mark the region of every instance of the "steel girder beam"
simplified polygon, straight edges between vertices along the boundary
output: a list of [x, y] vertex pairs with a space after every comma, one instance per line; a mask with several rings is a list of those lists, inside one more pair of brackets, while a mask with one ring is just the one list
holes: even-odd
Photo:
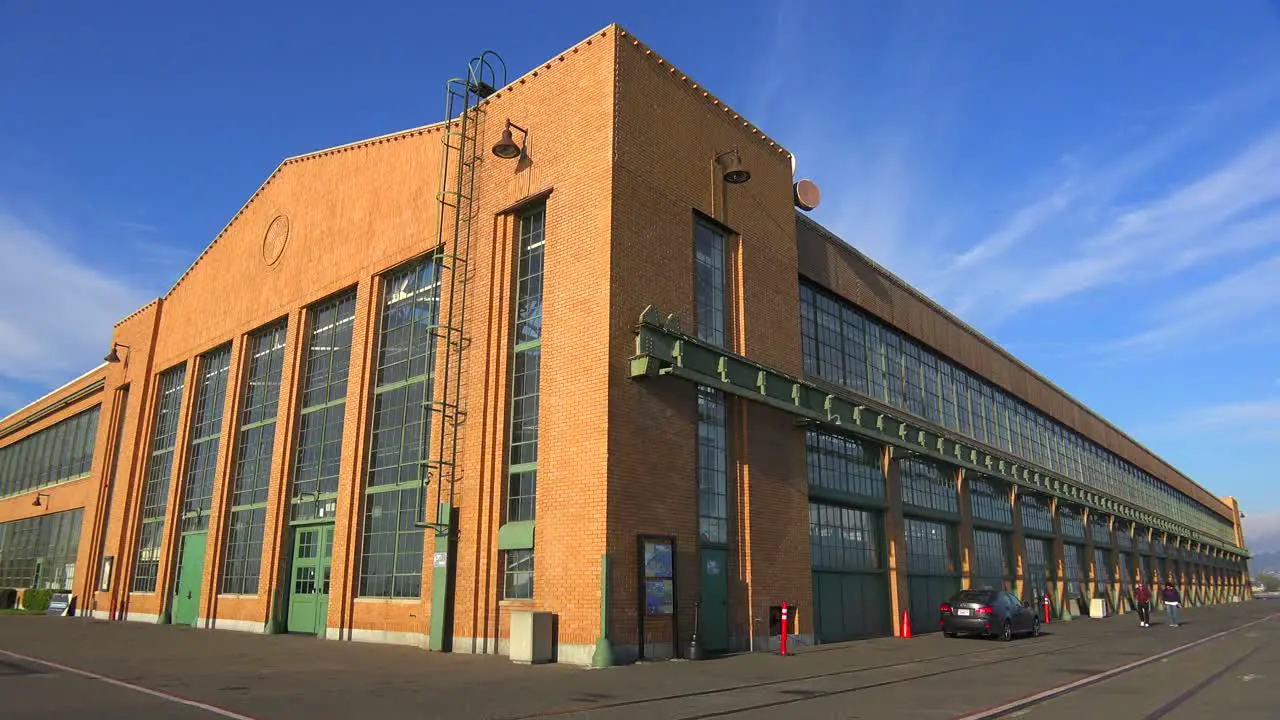
[[912, 418], [852, 392], [793, 377], [682, 332], [674, 314], [663, 319], [654, 306], [646, 307], [636, 328], [636, 352], [630, 359], [630, 378], [637, 380], [673, 376], [788, 412], [827, 432], [865, 439], [912, 454], [924, 456], [979, 473], [999, 477], [1020, 486], [1088, 508], [1120, 517], [1178, 536], [1188, 544], [1196, 542], [1219, 549], [1233, 556], [1248, 557], [1246, 549], [1232, 547], [1163, 515], [1143, 509], [1041, 467]]

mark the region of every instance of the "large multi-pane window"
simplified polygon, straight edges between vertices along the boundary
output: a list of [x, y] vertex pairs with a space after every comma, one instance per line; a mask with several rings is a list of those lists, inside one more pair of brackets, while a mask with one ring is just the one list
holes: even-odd
[[976, 587], [988, 586], [994, 589], [1005, 589], [1005, 577], [1011, 577], [1008, 534], [992, 531], [976, 529], [973, 532], [975, 565], [971, 584]]
[[1109, 519], [1105, 516], [1091, 512], [1089, 520], [1089, 531], [1090, 537], [1095, 545], [1111, 546], [1111, 533]]
[[1117, 520], [1115, 524], [1115, 530], [1114, 532], [1116, 545], [1123, 550], [1133, 550], [1133, 545], [1132, 526], [1130, 523]]
[[167, 511], [168, 491], [173, 468], [173, 458], [180, 418], [186, 368], [185, 364], [166, 370], [158, 377], [155, 412], [146, 473], [143, 483], [139, 533], [131, 587], [132, 592], [154, 592], [156, 588], [161, 548]]
[[902, 502], [906, 505], [931, 510], [950, 513], [959, 513], [955, 473], [943, 469], [932, 463], [914, 458], [908, 458], [899, 463]]
[[1070, 544], [1064, 544], [1063, 548], [1064, 554], [1064, 561], [1065, 587], [1068, 597], [1075, 598], [1082, 597], [1084, 591], [1082, 585], [1085, 579], [1082, 557], [1084, 548]]
[[210, 507], [213, 491], [217, 459], [219, 453], [227, 380], [232, 346], [228, 344], [203, 354], [198, 360], [198, 371], [190, 431], [185, 481], [183, 486], [180, 524], [181, 532], [200, 532], [208, 529]]
[[697, 468], [699, 485], [698, 504], [700, 537], [703, 542], [717, 544], [728, 543], [728, 468], [727, 423], [725, 398], [721, 392], [710, 388], [698, 387], [698, 423], [697, 427], [698, 447]]
[[[511, 400], [511, 422], [509, 439], [506, 522], [530, 522], [536, 519], [536, 489], [537, 485], [542, 322], [545, 252], [545, 207], [539, 206], [525, 211], [519, 219], [517, 244], [518, 250], [514, 316]], [[532, 599], [534, 590], [535, 551], [533, 547], [508, 547], [503, 552], [504, 583], [502, 596], [507, 599]]]
[[809, 486], [856, 496], [880, 499], [885, 498], [885, 478], [879, 462], [880, 453], [873, 447], [854, 439], [831, 435], [810, 430], [806, 435], [806, 454]]
[[1024, 596], [1037, 598], [1048, 592], [1048, 582], [1052, 576], [1052, 542], [1043, 538], [1028, 537], [1024, 538], [1024, 584], [1026, 588]]
[[880, 515], [869, 511], [810, 502], [809, 507], [812, 567], [816, 570], [845, 571], [878, 571], [883, 569], [883, 559], [880, 544]]
[[1095, 581], [1100, 584], [1111, 582], [1110, 552], [1107, 550], [1099, 548], [1095, 548], [1094, 553], [1094, 561], [1093, 565]]
[[[698, 415], [697, 434], [698, 513], [701, 542], [720, 544], [728, 543], [728, 486], [727, 403], [722, 391], [700, 385], [697, 389]], [[726, 233], [706, 219], [694, 217], [694, 268], [696, 332], [699, 339], [723, 347], [727, 341], [728, 295], [726, 291], [727, 241]]]
[[1062, 535], [1065, 537], [1082, 540], [1086, 538], [1082, 509], [1059, 502], [1057, 507]]
[[726, 286], [727, 237], [725, 232], [700, 216], [694, 219], [694, 263], [697, 336], [703, 341], [720, 346], [726, 346], [728, 309]]
[[417, 526], [418, 496], [423, 477], [422, 464], [429, 450], [430, 416], [425, 405], [432, 399], [436, 325], [439, 311], [439, 264], [432, 256], [388, 272], [382, 279], [382, 306], [375, 373], [373, 411], [367, 476], [358, 595], [368, 597], [409, 598], [420, 597], [424, 532]]
[[968, 478], [968, 482], [972, 514], [974, 518], [1008, 525], [1012, 524], [1012, 509], [1008, 484], [991, 477], [973, 475]]
[[0, 449], [0, 498], [24, 493], [86, 476], [90, 472], [101, 406], [95, 406]]
[[226, 555], [223, 566], [221, 592], [227, 594], [253, 595], [258, 590], [267, 501], [270, 484], [287, 326], [287, 321], [281, 321], [249, 335], [246, 379], [241, 395]]
[[0, 587], [44, 589], [71, 589], [75, 578], [77, 553], [80, 545], [83, 507], [0, 524]]
[[1050, 533], [1054, 532], [1050, 501], [1047, 497], [1031, 494], [1020, 494], [1019, 498], [1022, 524], [1024, 531]]
[[353, 288], [313, 306], [307, 312], [309, 324], [307, 346], [304, 362], [297, 445], [291, 472], [290, 521], [295, 522], [334, 518], [338, 490], [356, 297]]
[[1121, 459], [982, 378], [874, 318], [857, 307], [808, 281], [800, 282], [802, 351], [805, 374], [842, 386], [1050, 470], [1088, 486], [1143, 507], [1149, 508], [1227, 543], [1234, 543], [1233, 523], [1202, 504]]
[[957, 573], [957, 554], [955, 540], [955, 527], [945, 523], [913, 518], [905, 518], [904, 525], [905, 545], [909, 572], [913, 574], [944, 575]]

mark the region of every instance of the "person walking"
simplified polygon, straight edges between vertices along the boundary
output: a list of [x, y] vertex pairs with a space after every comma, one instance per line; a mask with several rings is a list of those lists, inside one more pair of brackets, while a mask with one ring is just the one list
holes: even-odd
[[1134, 599], [1140, 619], [1140, 627], [1150, 627], [1150, 620], [1151, 602], [1152, 598], [1150, 590], [1145, 583], [1139, 580], [1136, 585], [1134, 591]]
[[1162, 592], [1162, 596], [1170, 621], [1170, 627], [1179, 627], [1178, 618], [1181, 598], [1179, 593], [1171, 582], [1167, 582]]

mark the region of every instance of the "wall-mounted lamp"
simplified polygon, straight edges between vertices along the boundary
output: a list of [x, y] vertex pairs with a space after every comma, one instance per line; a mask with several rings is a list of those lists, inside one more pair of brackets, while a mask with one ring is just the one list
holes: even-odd
[[736, 185], [748, 182], [751, 177], [751, 173], [743, 167], [739, 151], [736, 146], [729, 150], [716, 153], [714, 162], [722, 169], [722, 178], [726, 183]]
[[104, 358], [105, 363], [116, 363], [122, 360], [117, 352], [117, 348], [122, 348], [127, 350], [131, 350], [130, 346], [119, 343], [113, 343], [112, 347], [108, 354]]
[[43, 498], [47, 500], [50, 499], [50, 495], [46, 493], [37, 493], [37, 494], [32, 504], [33, 507], [42, 507], [41, 499]]
[[[507, 118], [501, 138], [493, 147], [492, 151], [495, 156], [502, 159], [514, 159], [522, 156], [525, 152], [525, 146], [527, 142], [527, 130], [513, 123]], [[512, 133], [513, 129], [522, 133], [522, 140], [519, 146], [515, 143]]]

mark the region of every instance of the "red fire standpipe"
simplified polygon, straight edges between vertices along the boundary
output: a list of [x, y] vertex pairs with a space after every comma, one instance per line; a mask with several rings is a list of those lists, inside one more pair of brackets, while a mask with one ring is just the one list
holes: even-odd
[[781, 649], [780, 654], [784, 656], [787, 655], [788, 616], [788, 604], [783, 600], [781, 608]]
[[1048, 595], [1046, 594], [1043, 599], [1044, 617], [1044, 623], [1050, 623], [1050, 601]]

